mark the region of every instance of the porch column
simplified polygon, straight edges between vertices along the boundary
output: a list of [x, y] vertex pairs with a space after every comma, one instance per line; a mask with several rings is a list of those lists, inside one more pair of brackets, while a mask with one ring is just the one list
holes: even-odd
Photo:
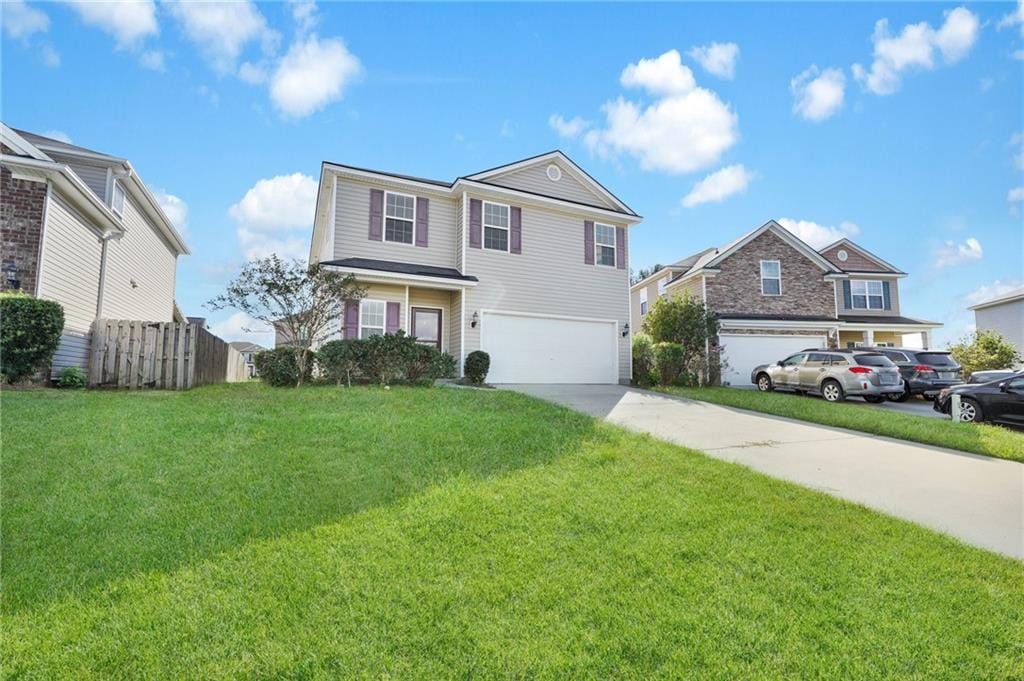
[[869, 329], [863, 332], [863, 336], [864, 344], [869, 347], [874, 345], [874, 334], [873, 330]]
[[921, 337], [922, 349], [927, 350], [930, 348], [931, 342], [931, 330], [924, 330], [920, 332]]
[[407, 335], [411, 335], [412, 331], [410, 327], [411, 314], [410, 307], [410, 288], [407, 284], [405, 287], [405, 321], [404, 328]]

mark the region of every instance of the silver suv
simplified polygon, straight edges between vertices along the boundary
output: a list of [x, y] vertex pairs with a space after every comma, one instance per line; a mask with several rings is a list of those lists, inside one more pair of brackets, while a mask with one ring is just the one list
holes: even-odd
[[860, 396], [869, 402], [875, 403], [901, 395], [904, 390], [904, 383], [898, 367], [881, 353], [850, 350], [818, 350], [810, 349], [793, 355], [772, 365], [760, 365], [751, 372], [751, 381], [762, 393], [777, 389], [795, 391], [801, 393], [819, 393], [826, 401], [833, 402], [843, 401], [847, 396]]

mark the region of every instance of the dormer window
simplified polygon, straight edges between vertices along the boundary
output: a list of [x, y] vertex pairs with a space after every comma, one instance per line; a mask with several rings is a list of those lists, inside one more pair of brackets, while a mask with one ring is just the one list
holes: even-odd
[[115, 179], [113, 185], [111, 197], [111, 209], [119, 216], [123, 216], [125, 199], [125, 192], [120, 180]]
[[761, 260], [760, 265], [761, 289], [762, 295], [771, 296], [776, 296], [781, 295], [781, 265], [779, 260]]

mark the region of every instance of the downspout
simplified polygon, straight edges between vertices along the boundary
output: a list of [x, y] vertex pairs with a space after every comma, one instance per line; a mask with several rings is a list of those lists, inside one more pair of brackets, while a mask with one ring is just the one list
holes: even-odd
[[103, 308], [107, 271], [108, 249], [108, 245], [111, 239], [118, 235], [113, 232], [106, 232], [100, 237], [101, 245], [101, 257], [97, 300], [96, 315], [96, 319], [103, 319]]

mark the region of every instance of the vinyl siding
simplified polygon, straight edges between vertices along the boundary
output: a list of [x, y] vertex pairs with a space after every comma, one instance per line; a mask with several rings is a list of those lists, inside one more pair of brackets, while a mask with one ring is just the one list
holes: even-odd
[[1024, 301], [1017, 300], [1003, 303], [974, 311], [976, 324], [978, 330], [995, 330], [1009, 342], [1015, 345], [1018, 351], [1024, 354]]
[[[109, 319], [129, 319], [159, 322], [172, 321], [175, 286], [176, 257], [170, 246], [149, 222], [130, 197], [126, 195], [123, 221], [125, 232], [120, 238], [112, 239], [108, 247], [107, 270], [104, 285], [102, 316]], [[133, 288], [132, 280], [138, 285]]]
[[72, 169], [94, 193], [98, 196], [101, 201], [107, 202], [107, 166], [90, 165], [79, 162], [67, 162]]
[[[621, 269], [584, 264], [583, 247], [585, 214], [575, 216], [524, 206], [522, 210], [522, 253], [518, 255], [482, 249], [468, 248], [466, 272], [479, 278], [478, 286], [466, 290], [467, 302], [465, 313], [465, 353], [480, 349], [480, 327], [472, 329], [469, 321], [474, 311], [482, 315], [484, 310], [515, 311], [560, 316], [616, 320], [620, 329], [630, 319], [628, 269]], [[629, 338], [619, 336], [619, 376], [622, 381], [630, 378], [630, 357]]]
[[[841, 269], [846, 270], [881, 271], [886, 271], [888, 268], [847, 245], [843, 244], [829, 249], [821, 253], [824, 257]], [[847, 261], [839, 260], [838, 254], [841, 249], [847, 251]]]
[[338, 176], [336, 193], [334, 259], [357, 257], [448, 267], [456, 267], [456, 215], [458, 204], [456, 200], [427, 192], [419, 192], [397, 187], [393, 190], [402, 193], [429, 198], [428, 247], [422, 247], [406, 244], [370, 240], [368, 236], [370, 192], [371, 188], [390, 190], [387, 184], [366, 183]]
[[546, 173], [548, 162], [488, 178], [484, 181], [489, 183], [590, 205], [620, 210], [613, 202], [592, 190], [575, 177], [563, 164], [556, 163], [562, 170], [561, 180], [555, 181], [550, 180]]
[[[663, 275], [653, 280], [645, 286], [631, 291], [631, 328], [634, 333], [642, 332], [643, 318], [640, 313], [640, 292], [644, 287], [647, 291], [648, 310], [650, 310], [659, 296], [658, 284], [661, 279], [666, 277], [670, 280], [679, 273], [679, 269], [673, 272], [667, 272]], [[700, 279], [698, 277], [697, 282], [697, 290], [691, 294], [698, 299], [702, 299], [702, 292], [700, 284]], [[667, 289], [666, 294], [670, 294], [677, 289]]]
[[899, 280], [894, 278], [888, 278], [880, 276], [866, 275], [850, 275], [850, 280], [864, 280], [889, 281], [891, 310], [867, 309], [854, 309], [845, 307], [845, 298], [843, 292], [843, 285], [841, 281], [836, 283], [836, 308], [839, 315], [900, 316]]

